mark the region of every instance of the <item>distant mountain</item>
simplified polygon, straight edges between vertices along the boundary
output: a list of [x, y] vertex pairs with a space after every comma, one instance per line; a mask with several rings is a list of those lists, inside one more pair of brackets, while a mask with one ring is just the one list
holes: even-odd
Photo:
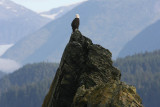
[[7, 74], [5, 73], [0, 71], [0, 78], [1, 78], [5, 75]]
[[52, 79], [53, 81], [54, 75], [58, 66], [58, 64], [52, 63], [36, 63], [34, 64], [30, 64], [26, 65], [20, 69], [11, 74], [8, 75], [0, 79], [0, 103], [1, 107], [39, 107], [42, 105], [43, 101], [44, 98], [49, 89]]
[[47, 61], [55, 61], [59, 62], [64, 48], [69, 39], [69, 35], [71, 35], [71, 23], [74, 18], [76, 13], [80, 13], [80, 31], [85, 35], [90, 35], [94, 43], [100, 44], [106, 48], [110, 49], [113, 54], [113, 59], [115, 59], [123, 46], [143, 29], [147, 26], [151, 24], [160, 18], [160, 12], [158, 8], [159, 0], [136, 0], [132, 1], [128, 0], [128, 1], [124, 0], [118, 1], [120, 0], [110, 0], [112, 1], [104, 0], [91, 0], [82, 3], [66, 14], [64, 16], [57, 19], [48, 24], [33, 34], [24, 38], [17, 43], [4, 54], [3, 57], [12, 59], [22, 63], [34, 62]]
[[114, 65], [120, 69], [122, 74], [122, 80], [132, 85], [136, 86], [138, 94], [141, 96], [144, 107], [157, 107], [159, 106], [160, 92], [160, 55], [160, 50], [157, 50], [153, 52], [147, 52], [143, 54], [139, 54], [131, 56], [128, 56], [124, 58], [120, 58], [115, 61]]
[[16, 42], [20, 39], [27, 35], [31, 34], [32, 33], [40, 28], [46, 24], [50, 21], [50, 19], [42, 17], [38, 14], [15, 3], [9, 0], [0, 0], [0, 39], [0, 44], [12, 44]]
[[121, 51], [119, 55], [119, 57], [124, 57], [128, 55], [132, 55], [136, 53], [143, 53], [147, 51], [150, 52], [155, 50], [160, 49], [160, 20], [155, 23], [146, 28], [141, 32], [134, 38], [126, 44], [122, 50]]
[[6, 45], [0, 45], [0, 56], [2, 56], [9, 48], [13, 46], [13, 44], [8, 44]]
[[64, 6], [52, 9], [52, 10], [45, 12], [41, 12], [40, 15], [47, 18], [54, 19], [54, 20], [64, 15], [71, 10], [80, 4], [81, 3], [75, 3], [77, 4], [73, 4], [66, 6]]

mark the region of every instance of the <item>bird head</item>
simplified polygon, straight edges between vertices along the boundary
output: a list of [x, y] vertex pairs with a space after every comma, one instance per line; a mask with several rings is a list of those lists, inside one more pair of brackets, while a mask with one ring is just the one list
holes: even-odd
[[76, 14], [76, 18], [80, 18], [79, 14]]

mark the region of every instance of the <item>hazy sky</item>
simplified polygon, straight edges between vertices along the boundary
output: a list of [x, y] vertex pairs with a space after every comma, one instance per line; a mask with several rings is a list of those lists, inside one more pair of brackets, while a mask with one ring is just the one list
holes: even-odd
[[38, 12], [47, 11], [53, 8], [65, 5], [73, 4], [74, 3], [83, 1], [85, 0], [10, 0], [16, 2], [18, 4], [20, 4], [34, 11]]

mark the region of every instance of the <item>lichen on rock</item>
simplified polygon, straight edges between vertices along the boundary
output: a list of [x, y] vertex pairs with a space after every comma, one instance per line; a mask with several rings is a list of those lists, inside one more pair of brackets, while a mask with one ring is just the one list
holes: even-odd
[[85, 89], [84, 86], [79, 87], [74, 98], [73, 103], [73, 107], [85, 107], [87, 104], [87, 107], [142, 107], [141, 101], [140, 97], [136, 94], [135, 87], [126, 85], [126, 84], [122, 83], [124, 82], [111, 81], [110, 82], [99, 85], [94, 86], [96, 87], [92, 87], [89, 89]]
[[120, 71], [116, 68], [112, 66], [112, 61], [111, 59], [112, 55], [110, 51], [97, 44], [93, 44], [91, 40], [88, 38], [82, 35], [80, 31], [76, 30], [71, 36], [70, 40], [65, 49], [58, 69], [49, 91], [44, 101], [43, 106], [44, 107], [142, 107], [142, 102], [139, 96], [137, 95], [136, 90], [133, 86], [126, 85], [126, 84], [120, 81], [121, 75]]

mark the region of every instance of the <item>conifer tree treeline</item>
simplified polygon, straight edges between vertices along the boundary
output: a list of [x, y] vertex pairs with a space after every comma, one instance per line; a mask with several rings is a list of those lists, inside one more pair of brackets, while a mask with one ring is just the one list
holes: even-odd
[[[58, 67], [58, 64], [52, 63], [46, 63], [42, 63], [28, 64], [11, 74], [4, 77], [0, 79], [0, 106], [5, 107], [40, 107], [46, 94], [48, 91], [51, 83], [54, 77], [56, 71]], [[160, 95], [160, 49], [159, 51], [155, 51], [150, 53], [147, 52], [142, 54], [138, 54], [118, 59], [114, 61], [114, 65], [121, 70], [122, 76], [122, 80], [132, 85], [136, 86], [137, 90], [143, 101], [143, 105], [146, 107], [158, 107], [159, 103]]]
[[121, 70], [122, 74], [122, 80], [132, 85], [136, 86], [137, 90], [139, 94], [143, 100], [144, 106], [147, 107], [156, 107], [159, 105], [160, 97], [160, 50], [152, 52], [147, 52], [142, 54], [138, 54], [131, 56], [130, 56], [123, 58], [117, 59], [114, 64], [115, 66]]
[[6, 76], [0, 79], [0, 107], [41, 107], [44, 98], [48, 91], [50, 86], [53, 79], [58, 66], [58, 64], [54, 63], [47, 63], [41, 62], [43, 63], [28, 64], [13, 73]]

